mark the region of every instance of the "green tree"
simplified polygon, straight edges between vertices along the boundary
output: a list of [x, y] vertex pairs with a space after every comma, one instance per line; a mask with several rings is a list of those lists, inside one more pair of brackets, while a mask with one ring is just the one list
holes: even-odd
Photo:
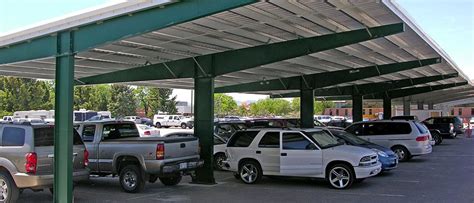
[[291, 105], [289, 101], [282, 99], [272, 99], [269, 98], [265, 99], [259, 100], [256, 102], [251, 104], [250, 107], [250, 114], [256, 116], [283, 116], [288, 115], [291, 111]]
[[84, 109], [91, 110], [95, 107], [94, 106], [92, 102], [92, 99], [94, 88], [93, 86], [75, 86], [74, 89], [74, 108], [75, 110]]
[[129, 86], [123, 85], [113, 84], [115, 85], [111, 85], [111, 96], [110, 101], [108, 107], [109, 111], [111, 111], [112, 115], [116, 117], [122, 117], [130, 115], [135, 115], [136, 113], [136, 107], [137, 107], [136, 103], [135, 96], [133, 93], [133, 89]]
[[111, 86], [109, 85], [95, 85], [92, 92], [92, 96], [90, 98], [92, 106], [91, 110], [102, 111], [107, 111], [108, 109], [108, 105], [111, 99]]
[[237, 104], [235, 100], [230, 96], [225, 94], [219, 93], [215, 94], [214, 95], [214, 113], [218, 116], [223, 116], [230, 115], [235, 113], [237, 109]]
[[177, 113], [177, 109], [176, 106], [177, 102], [176, 100], [176, 96], [172, 97], [171, 98], [172, 93], [172, 89], [164, 88], [148, 88], [148, 93], [146, 97], [148, 102], [149, 108], [149, 114], [146, 116], [152, 117], [154, 113], [155, 114], [159, 112], [164, 112], [169, 114], [173, 114]]
[[144, 110], [145, 115], [149, 116], [149, 102], [147, 96], [149, 89], [146, 87], [137, 87], [134, 91], [135, 94], [138, 101], [138, 106]]
[[334, 108], [335, 106], [334, 102], [330, 101], [315, 101], [314, 106], [314, 113], [317, 114], [324, 114], [325, 109], [328, 108]]

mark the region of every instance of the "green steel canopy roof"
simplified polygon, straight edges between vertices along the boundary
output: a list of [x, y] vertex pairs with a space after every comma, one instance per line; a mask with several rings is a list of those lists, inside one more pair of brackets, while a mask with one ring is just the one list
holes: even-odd
[[[81, 51], [75, 56], [75, 78], [78, 79], [151, 64], [174, 61], [180, 59], [286, 41], [398, 23], [405, 23], [405, 32], [315, 53], [253, 68], [224, 74], [216, 77], [215, 83], [217, 87], [303, 75], [425, 59], [441, 57], [443, 62], [414, 69], [338, 84], [340, 86], [388, 81], [455, 73], [459, 73], [458, 77], [417, 86], [435, 85], [466, 82], [468, 78], [436, 43], [429, 38], [407, 15], [397, 4], [390, 1], [358, 1], [352, 2], [335, 0], [321, 1], [299, 0], [276, 0], [272, 1], [260, 1], [182, 23], [154, 30], [135, 36], [113, 40], [106, 44]], [[42, 36], [53, 35], [58, 31], [71, 28], [81, 30], [83, 25], [94, 24], [100, 25], [103, 21], [119, 15], [132, 15], [151, 8], [163, 8], [184, 3], [179, 1], [154, 0], [143, 2], [126, 2], [79, 14], [4, 36], [0, 36], [0, 48]], [[0, 65], [0, 75], [47, 79], [54, 79], [55, 59], [49, 57]], [[136, 85], [146, 85], [170, 88], [193, 89], [193, 78], [182, 78], [126, 83]], [[280, 94], [292, 92], [296, 90], [258, 91], [262, 94]], [[419, 101], [430, 100], [431, 93], [412, 96]], [[117, 32], [127, 28], [126, 23], [124, 27], [111, 29], [110, 33]], [[453, 89], [461, 89], [466, 87], [457, 87]], [[180, 12], [172, 15], [182, 15]], [[146, 24], [148, 20], [140, 22]], [[101, 36], [87, 36], [92, 38]]]

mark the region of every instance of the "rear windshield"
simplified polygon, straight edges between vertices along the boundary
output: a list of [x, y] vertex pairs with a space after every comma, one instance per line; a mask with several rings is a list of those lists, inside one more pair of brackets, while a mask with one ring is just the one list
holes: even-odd
[[418, 122], [414, 122], [418, 130], [421, 134], [426, 134], [428, 133], [428, 129], [422, 124]]
[[433, 123], [437, 124], [446, 123], [454, 123], [452, 124], [456, 123], [456, 121], [457, 119], [453, 117], [441, 117], [437, 118], [434, 118], [434, 119]]
[[133, 137], [139, 137], [139, 133], [134, 123], [123, 123], [119, 124], [112, 124], [104, 125], [103, 130], [103, 136], [104, 140], [109, 140], [122, 138]]
[[259, 132], [260, 131], [238, 131], [231, 137], [228, 143], [228, 147], [247, 147], [251, 144], [253, 140]]
[[[47, 127], [43, 128], [35, 128], [34, 131], [34, 144], [36, 147], [47, 146], [54, 146], [54, 127]], [[83, 143], [79, 135], [75, 129], [73, 129], [73, 141], [74, 145], [83, 145]]]

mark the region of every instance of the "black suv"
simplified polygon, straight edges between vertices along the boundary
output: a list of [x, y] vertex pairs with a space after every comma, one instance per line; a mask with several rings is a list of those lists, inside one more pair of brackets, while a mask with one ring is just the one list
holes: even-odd
[[458, 117], [456, 116], [448, 116], [444, 117], [432, 117], [425, 120], [422, 123], [426, 125], [430, 131], [435, 131], [441, 135], [447, 137], [454, 138], [459, 134], [463, 134], [464, 132], [462, 120]]

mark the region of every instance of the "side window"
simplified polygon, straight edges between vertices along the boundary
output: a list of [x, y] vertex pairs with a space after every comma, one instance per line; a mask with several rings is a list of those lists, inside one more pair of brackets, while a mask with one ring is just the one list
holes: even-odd
[[363, 131], [362, 124], [356, 124], [354, 125], [353, 125], [347, 128], [346, 131], [352, 134], [360, 136], [363, 135]]
[[218, 145], [225, 144], [225, 142], [218, 138], [219, 137], [214, 136], [214, 145]]
[[283, 133], [282, 140], [283, 141], [282, 148], [288, 150], [307, 150], [311, 149], [312, 143], [301, 134], [299, 133]]
[[95, 132], [96, 126], [94, 125], [88, 125], [84, 126], [82, 134], [82, 138], [84, 142], [92, 142], [94, 139]]
[[173, 118], [173, 116], [169, 116], [169, 118], [167, 119], [172, 120]]
[[248, 147], [252, 142], [259, 132], [260, 131], [240, 131], [236, 133], [235, 133], [228, 142], [228, 147]]
[[430, 118], [426, 120], [423, 122], [430, 125], [434, 124], [434, 119], [432, 118]]
[[280, 148], [280, 133], [278, 132], [267, 132], [262, 138], [259, 143], [258, 146], [258, 147], [265, 148]]
[[234, 131], [231, 125], [229, 124], [221, 124], [217, 126], [217, 134], [220, 135], [228, 135], [234, 133]]
[[3, 131], [2, 138], [2, 146], [23, 146], [25, 141], [25, 130], [21, 128], [11, 127], [5, 127]]
[[363, 131], [364, 131], [363, 135], [369, 136], [374, 135], [380, 135], [384, 134], [383, 130], [384, 126], [382, 123], [367, 123], [363, 125], [365, 126], [364, 127]]
[[134, 124], [130, 124], [126, 123], [128, 124], [116, 124], [104, 125], [103, 130], [103, 136], [104, 140], [109, 140], [122, 138], [131, 137], [139, 137], [139, 134], [137, 129]]

